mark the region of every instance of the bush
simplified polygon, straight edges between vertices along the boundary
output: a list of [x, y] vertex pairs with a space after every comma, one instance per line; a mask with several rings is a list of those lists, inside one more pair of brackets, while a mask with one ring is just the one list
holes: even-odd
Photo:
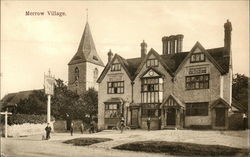
[[[39, 124], [46, 123], [47, 121], [47, 115], [36, 115], [20, 114], [15, 114], [8, 117], [8, 123], [9, 125], [20, 124], [28, 123]], [[51, 121], [54, 121], [55, 120], [54, 117], [51, 117]], [[1, 118], [4, 119], [4, 116]], [[2, 122], [4, 122], [3, 120]]]
[[107, 138], [75, 138], [77, 139], [73, 139], [65, 141], [64, 142], [64, 143], [69, 144], [74, 144], [76, 146], [87, 146], [98, 143], [103, 142], [110, 141], [113, 139]]
[[137, 141], [139, 142], [135, 142], [123, 144], [112, 148], [122, 150], [139, 151], [157, 153], [165, 153], [173, 155], [188, 156], [243, 156], [247, 156], [249, 152], [249, 150], [248, 149], [244, 149], [225, 146], [217, 145], [207, 145], [188, 143], [177, 142], [157, 141]]

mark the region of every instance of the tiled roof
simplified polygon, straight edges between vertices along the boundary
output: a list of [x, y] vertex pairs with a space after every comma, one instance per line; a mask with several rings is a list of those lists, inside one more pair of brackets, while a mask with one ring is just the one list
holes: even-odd
[[[178, 71], [181, 67], [181, 65], [190, 53], [191, 52], [181, 52], [173, 54], [161, 55], [160, 55], [153, 49], [151, 49], [148, 53], [146, 57], [146, 58], [142, 58], [141, 57], [125, 59], [117, 54], [115, 56], [109, 64], [107, 64], [104, 70], [98, 79], [99, 84], [100, 83], [102, 79], [103, 79], [112, 63], [115, 57], [119, 58], [119, 59], [122, 63], [122, 65], [124, 65], [125, 70], [128, 74], [131, 80], [135, 79], [139, 72], [142, 67], [142, 63], [143, 65], [146, 61], [146, 59], [147, 58], [149, 54], [155, 54], [156, 56], [162, 64], [164, 68], [168, 71], [171, 76], [174, 76], [174, 73]], [[229, 57], [224, 57], [223, 55], [224, 51], [224, 47], [220, 47], [218, 48], [209, 49], [203, 50], [210, 56], [208, 56], [222, 74], [227, 73], [229, 70]], [[196, 45], [200, 45], [199, 43]]]
[[239, 110], [239, 111], [243, 113], [247, 113], [248, 111], [248, 106], [246, 106], [242, 104], [234, 98], [232, 98], [232, 106]]
[[104, 66], [104, 64], [98, 54], [96, 50], [94, 42], [90, 29], [88, 22], [87, 22], [85, 26], [85, 28], [80, 42], [79, 45], [78, 49], [76, 53], [68, 64], [69, 65], [70, 65], [83, 62], [89, 62], [102, 66]]
[[[163, 55], [160, 55], [165, 64], [169, 67], [172, 72], [175, 72], [179, 66], [183, 61], [185, 59], [189, 52], [181, 52], [179, 53]], [[207, 51], [217, 62], [225, 72], [228, 72], [229, 66], [229, 58], [227, 57], [223, 57], [223, 55], [224, 47], [219, 47], [221, 48], [207, 49]], [[139, 57], [140, 58], [133, 58], [125, 59], [121, 57], [123, 60], [131, 76], [134, 76], [137, 69], [141, 63], [143, 59]]]

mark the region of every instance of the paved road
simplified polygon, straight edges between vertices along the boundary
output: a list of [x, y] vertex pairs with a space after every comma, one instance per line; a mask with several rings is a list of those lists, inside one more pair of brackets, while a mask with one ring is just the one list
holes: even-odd
[[[93, 134], [75, 134], [73, 137], [68, 134], [64, 133], [58, 133], [52, 134], [52, 139], [48, 141], [44, 140], [42, 142], [41, 137], [43, 135], [37, 135], [25, 137], [2, 139], [1, 144], [2, 151], [6, 157], [42, 157], [46, 156], [51, 157], [106, 157], [116, 157], [120, 156], [129, 157], [154, 157], [167, 156], [164, 154], [156, 154], [139, 152], [123, 151], [110, 149], [114, 146], [129, 142], [147, 140], [153, 140], [176, 141], [187, 142], [205, 144], [217, 144], [230, 146], [242, 148], [247, 148], [248, 143], [248, 132], [244, 131], [231, 132], [229, 131], [225, 132], [215, 131], [201, 131], [179, 130], [172, 130], [150, 131], [150, 132], [142, 130], [133, 130], [131, 131], [127, 131], [122, 134], [117, 131], [104, 131], [99, 133]], [[74, 146], [70, 144], [61, 143], [68, 139], [76, 138], [78, 137], [105, 137], [114, 139], [108, 142], [100, 143], [85, 147], [79, 146]]]

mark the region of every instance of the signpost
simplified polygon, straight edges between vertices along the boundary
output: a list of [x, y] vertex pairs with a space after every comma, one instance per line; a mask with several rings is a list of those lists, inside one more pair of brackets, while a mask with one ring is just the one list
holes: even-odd
[[54, 87], [55, 79], [56, 78], [52, 77], [50, 70], [49, 69], [48, 75], [44, 75], [44, 83], [45, 93], [47, 96], [48, 101], [47, 102], [47, 123], [50, 123], [51, 119], [50, 117], [51, 115], [51, 95], [55, 94], [54, 93]]
[[8, 115], [9, 115], [13, 114], [7, 111], [4, 112], [0, 112], [2, 114], [0, 115], [5, 115], [5, 138], [7, 138], [7, 129], [8, 125], [7, 121]]

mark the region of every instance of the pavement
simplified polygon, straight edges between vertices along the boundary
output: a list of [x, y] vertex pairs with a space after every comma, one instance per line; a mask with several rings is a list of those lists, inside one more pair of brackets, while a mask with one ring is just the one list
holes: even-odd
[[[112, 149], [112, 147], [126, 143], [130, 142], [139, 141], [151, 140], [160, 141], [164, 141], [185, 142], [202, 144], [211, 145], [223, 145], [232, 147], [243, 148], [248, 148], [249, 144], [249, 131], [204, 131], [182, 130], [159, 130], [155, 131], [137, 130], [132, 130], [123, 132], [112, 130], [105, 130], [99, 133], [91, 134], [84, 134], [76, 133], [72, 136], [70, 136], [70, 133], [52, 133], [50, 140], [42, 140], [42, 135], [34, 135], [25, 137], [7, 138], [8, 139], [2, 138], [1, 141], [1, 152], [3, 157], [14, 157], [18, 156], [25, 157], [40, 157], [45, 156], [52, 157], [86, 157], [116, 157], [120, 156], [139, 157], [151, 157], [172, 156], [161, 153], [151, 153], [137, 152], [117, 150]], [[114, 140], [95, 144], [88, 146], [75, 146], [68, 144], [63, 143], [63, 141], [81, 137], [91, 137], [110, 138]]]

